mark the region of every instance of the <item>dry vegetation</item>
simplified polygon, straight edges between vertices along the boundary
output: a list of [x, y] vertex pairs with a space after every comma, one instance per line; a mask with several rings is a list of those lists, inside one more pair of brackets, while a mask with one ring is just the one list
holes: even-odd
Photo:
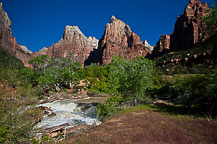
[[194, 118], [188, 116], [180, 117], [174, 115], [170, 115], [154, 111], [155, 110], [148, 110], [146, 109], [133, 111], [136, 109], [123, 113], [125, 114], [119, 114], [108, 119], [100, 126], [94, 128], [90, 131], [86, 133], [79, 135], [75, 135], [67, 138], [65, 142], [66, 144], [70, 143], [87, 144], [103, 144], [101, 143], [110, 144], [128, 144], [137, 143], [148, 144], [153, 143], [160, 144], [173, 143], [186, 144], [190, 143], [217, 144], [217, 122], [213, 120], [214, 121], [207, 121], [206, 119]]

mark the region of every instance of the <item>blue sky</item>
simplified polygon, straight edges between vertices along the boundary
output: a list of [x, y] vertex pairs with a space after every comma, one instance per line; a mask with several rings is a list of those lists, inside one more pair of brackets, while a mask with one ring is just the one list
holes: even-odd
[[[185, 7], [189, 0], [0, 0], [3, 4], [3, 9], [7, 12], [9, 17], [12, 22], [12, 28], [13, 36], [16, 37], [19, 44], [26, 45], [31, 51], [37, 51], [46, 46], [48, 47], [60, 40], [63, 34], [66, 25], [77, 25], [86, 36], [94, 36], [99, 39], [100, 39], [104, 32], [105, 26], [110, 20], [111, 16], [113, 15], [122, 20], [131, 27], [132, 30], [140, 36], [141, 40], [148, 40], [149, 44], [155, 45], [161, 34], [169, 34], [173, 31], [175, 22], [177, 17], [178, 16], [183, 13]], [[217, 0], [201, 0], [201, 2], [207, 1], [209, 5]]]

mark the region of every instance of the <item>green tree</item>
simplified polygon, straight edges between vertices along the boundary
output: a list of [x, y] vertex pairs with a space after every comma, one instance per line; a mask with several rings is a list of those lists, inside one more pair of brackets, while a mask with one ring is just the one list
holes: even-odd
[[90, 91], [97, 92], [107, 92], [109, 91], [108, 86], [108, 74], [109, 76], [108, 70], [108, 66], [101, 66], [94, 64], [91, 65], [86, 67], [81, 71], [81, 72], [83, 76], [82, 75], [83, 79], [84, 79], [89, 83], [89, 87]]
[[154, 63], [151, 61], [142, 57], [138, 57], [132, 60], [127, 60], [123, 58], [115, 56], [114, 56], [111, 63], [109, 64], [108, 68], [109, 72], [108, 83], [109, 92], [111, 96], [110, 97], [104, 104], [100, 104], [97, 108], [97, 116], [102, 119], [103, 119], [111, 115], [115, 112], [121, 109], [125, 105], [134, 105], [139, 104], [140, 101], [144, 101], [148, 98], [149, 92], [153, 89], [157, 89], [161, 87], [161, 83], [162, 81], [159, 75]]
[[211, 8], [207, 10], [207, 14], [203, 17], [203, 21], [205, 22], [207, 26], [207, 30], [208, 34], [214, 34], [215, 31], [216, 33], [217, 23], [217, 5], [215, 2], [212, 6], [211, 4]]
[[44, 72], [45, 70], [45, 68], [47, 65], [51, 60], [51, 58], [50, 57], [46, 55], [41, 55], [43, 56], [37, 56], [28, 62], [28, 63], [33, 65], [34, 69], [37, 70], [43, 69]]
[[113, 59], [109, 67], [109, 72], [110, 70], [109, 77], [109, 85], [113, 95], [121, 94], [124, 99], [124, 100], [139, 99], [144, 99], [147, 95], [149, 90], [156, 88], [160, 86], [160, 78], [153, 62], [149, 60], [142, 57], [138, 57], [134, 59], [129, 61], [119, 57], [113, 57]]

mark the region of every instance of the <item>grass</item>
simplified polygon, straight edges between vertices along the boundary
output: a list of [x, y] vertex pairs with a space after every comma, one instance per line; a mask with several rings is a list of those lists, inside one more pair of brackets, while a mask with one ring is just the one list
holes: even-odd
[[202, 119], [210, 121], [211, 120], [216, 120], [216, 116], [211, 114], [212, 113], [206, 112], [201, 112], [202, 110], [195, 108], [188, 109], [185, 107], [181, 105], [170, 105], [162, 103], [156, 105], [154, 104], [139, 105], [134, 107], [133, 107], [122, 110], [115, 113], [114, 116], [119, 116], [124, 114], [128, 114], [136, 111], [147, 110], [148, 110], [161, 113], [166, 115], [178, 118], [187, 119]]
[[182, 106], [178, 106], [160, 105], [139, 105], [135, 107], [130, 108], [117, 113], [113, 116], [105, 120], [101, 126], [96, 127], [85, 133], [68, 137], [64, 143], [83, 144], [98, 144], [105, 143], [103, 144], [112, 143], [122, 143], [126, 144], [135, 143], [160, 143], [186, 143], [184, 144], [193, 143], [198, 143], [211, 144], [217, 142], [217, 124], [216, 120], [206, 121], [208, 120], [204, 119], [193, 117], [185, 111]]

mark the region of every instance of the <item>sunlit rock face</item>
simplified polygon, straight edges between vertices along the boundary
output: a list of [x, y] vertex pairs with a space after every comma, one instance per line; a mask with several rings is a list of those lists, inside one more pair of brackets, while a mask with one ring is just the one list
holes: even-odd
[[163, 55], [165, 53], [173, 51], [185, 50], [191, 48], [195, 44], [203, 40], [203, 34], [205, 27], [205, 26], [202, 22], [202, 18], [205, 14], [205, 12], [208, 7], [207, 3], [202, 4], [199, 0], [190, 0], [185, 9], [183, 14], [179, 16], [178, 16], [177, 20], [175, 24], [174, 32], [172, 34], [168, 35], [162, 35], [157, 43], [157, 44], [153, 51], [151, 56], [152, 58]]
[[105, 30], [104, 34], [100, 40], [99, 45], [99, 63], [103, 65], [108, 64], [112, 61], [112, 55], [121, 56], [127, 59], [132, 59], [138, 56], [146, 56], [151, 50], [145, 46], [136, 33], [132, 32], [131, 28], [126, 24], [122, 21], [118, 19], [114, 16], [112, 16], [110, 21], [111, 22], [106, 24]]
[[31, 51], [26, 47], [22, 45], [17, 44], [16, 37], [15, 39], [12, 35], [11, 26], [11, 22], [7, 14], [3, 9], [2, 7], [2, 3], [0, 3], [0, 44], [2, 49], [6, 51], [10, 54], [16, 57], [22, 61], [24, 65], [24, 66], [29, 67], [28, 62], [32, 57], [31, 55]]
[[33, 52], [29, 50], [26, 46], [18, 44], [16, 44], [16, 52], [15, 57], [16, 57], [22, 61], [25, 67], [33, 67], [27, 62], [33, 58], [32, 53]]
[[16, 38], [13, 38], [11, 28], [11, 22], [7, 14], [3, 9], [2, 7], [2, 3], [0, 3], [0, 40], [1, 48], [3, 49], [12, 55], [15, 55], [16, 51]]
[[46, 53], [48, 49], [48, 47], [43, 47], [42, 49], [36, 52], [32, 53], [33, 58], [34, 57], [39, 56], [46, 55]]
[[152, 51], [154, 47], [153, 46], [149, 44], [147, 40], [146, 40], [143, 42], [145, 46], [146, 47]]
[[91, 52], [92, 51], [98, 47], [98, 39], [97, 39], [94, 37], [89, 37], [87, 38], [80, 30], [77, 26], [66, 26], [62, 39], [57, 43], [48, 48], [48, 49], [46, 52], [46, 54], [52, 58], [56, 58], [65, 57], [69, 56], [70, 52], [74, 53], [74, 58], [75, 56], [76, 60], [82, 64], [84, 64], [84, 61], [87, 59]]

